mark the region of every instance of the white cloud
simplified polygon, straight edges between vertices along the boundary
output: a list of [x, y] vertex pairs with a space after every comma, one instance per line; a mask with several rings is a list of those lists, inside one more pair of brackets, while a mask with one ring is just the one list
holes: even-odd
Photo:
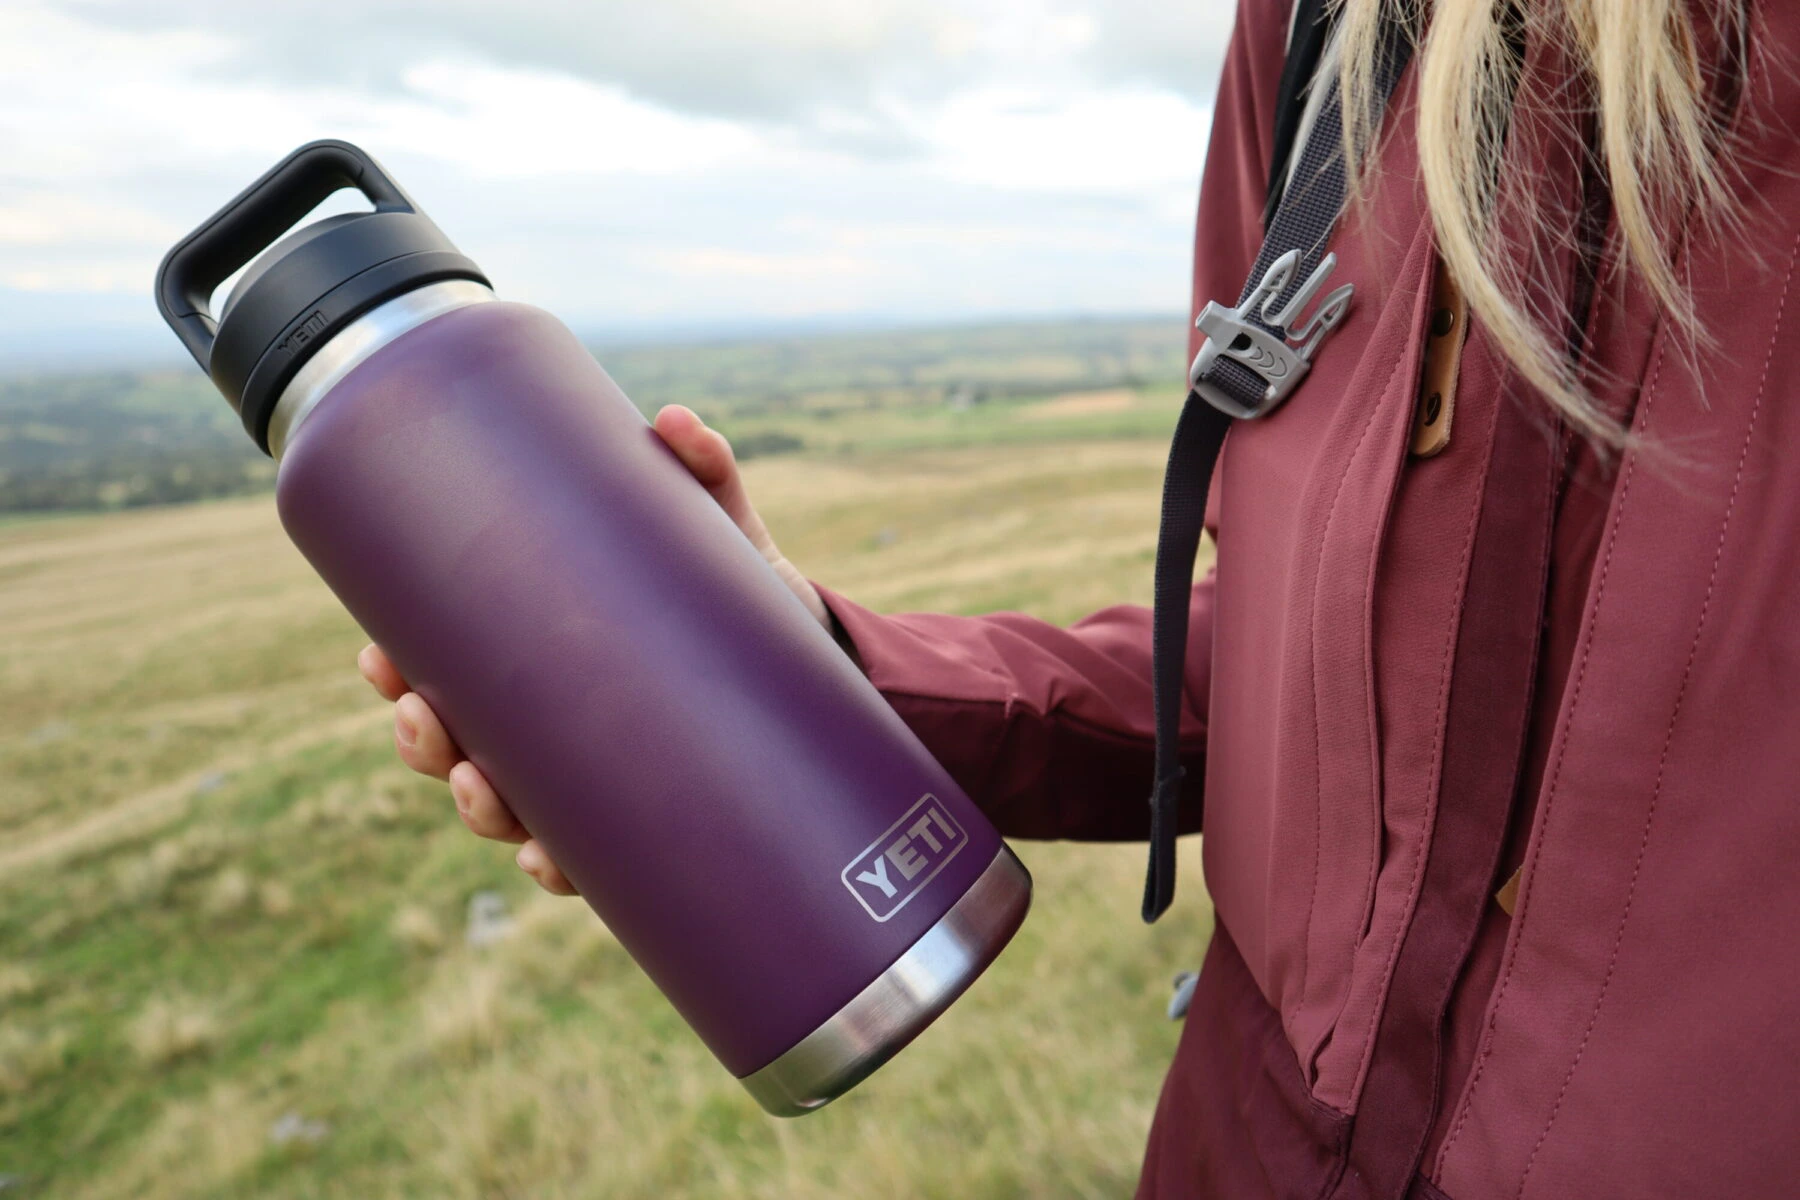
[[973, 90], [956, 94], [930, 115], [927, 138], [934, 162], [954, 178], [996, 186], [1058, 192], [1146, 193], [1174, 186], [1191, 192], [1194, 176], [1194, 148], [1204, 143], [1207, 113], [1170, 92], [1086, 89], [1052, 96], [1018, 88]]
[[306, 6], [219, 0], [17, 0], [0, 8], [0, 307], [0, 339], [29, 337], [34, 304], [10, 302], [5, 290], [66, 294], [59, 321], [91, 293], [97, 325], [119, 317], [107, 294], [141, 292], [143, 333], [160, 338], [146, 293], [155, 264], [170, 242], [292, 147], [315, 136], [343, 136], [371, 148], [508, 293], [546, 305], [579, 327], [766, 313], [932, 316], [1180, 307], [1210, 95], [1231, 5], [1215, 0], [759, 0], [617, 0], [580, 6], [541, 0], [450, 0], [425, 17], [406, 0], [318, 0]]
[[183, 230], [166, 218], [128, 206], [96, 203], [78, 194], [46, 190], [35, 190], [23, 193], [14, 203], [0, 206], [0, 247], [41, 246], [76, 240], [91, 244], [122, 241], [129, 245], [146, 241], [174, 240]]
[[552, 177], [566, 173], [652, 175], [701, 170], [746, 157], [766, 145], [758, 132], [722, 119], [682, 115], [635, 99], [620, 89], [541, 71], [440, 60], [418, 64], [404, 73], [409, 99], [374, 105], [365, 120], [368, 140], [461, 163], [475, 176], [495, 178]]

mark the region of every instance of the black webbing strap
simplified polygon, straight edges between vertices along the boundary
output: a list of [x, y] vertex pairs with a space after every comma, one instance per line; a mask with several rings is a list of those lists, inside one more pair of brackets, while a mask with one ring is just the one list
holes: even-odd
[[1297, 0], [1283, 70], [1278, 84], [1270, 170], [1263, 221], [1265, 233], [1272, 223], [1283, 192], [1293, 148], [1304, 111], [1310, 83], [1315, 76], [1334, 21], [1337, 6], [1326, 0]]
[[[1233, 418], [1194, 390], [1189, 393], [1177, 423], [1166, 468], [1155, 567], [1152, 672], [1155, 732], [1155, 781], [1152, 795], [1149, 858], [1142, 912], [1145, 922], [1156, 921], [1173, 900], [1176, 869], [1176, 827], [1184, 770], [1180, 761], [1179, 731], [1193, 572], [1213, 470]], [[1344, 200], [1346, 184], [1342, 147], [1343, 117], [1336, 80], [1322, 81], [1329, 88], [1267, 227], [1265, 239], [1239, 300], [1242, 320], [1284, 341], [1288, 330], [1265, 319], [1311, 285]], [[1270, 381], [1237, 358], [1217, 357], [1195, 383], [1220, 393], [1241, 410], [1259, 415], [1269, 410]], [[1383, 109], [1412, 52], [1411, 32], [1393, 16], [1384, 19], [1376, 73], [1374, 102]], [[1298, 250], [1299, 262], [1270, 301], [1250, 306], [1278, 258]], [[1315, 23], [1325, 19], [1316, 6], [1303, 0], [1293, 41], [1312, 36]], [[1286, 112], [1303, 89], [1304, 79], [1289, 80], [1284, 72], [1283, 82], [1300, 88], [1280, 106]]]

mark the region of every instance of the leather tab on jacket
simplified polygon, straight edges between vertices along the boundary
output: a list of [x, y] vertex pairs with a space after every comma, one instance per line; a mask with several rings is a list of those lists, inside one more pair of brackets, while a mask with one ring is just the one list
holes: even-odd
[[1440, 259], [1436, 268], [1411, 445], [1412, 454], [1423, 459], [1435, 456], [1447, 447], [1451, 435], [1457, 380], [1468, 321], [1467, 300]]

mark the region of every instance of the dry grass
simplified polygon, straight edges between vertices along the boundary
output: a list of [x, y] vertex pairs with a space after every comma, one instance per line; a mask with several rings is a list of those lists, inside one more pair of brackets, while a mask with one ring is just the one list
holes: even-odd
[[419, 905], [405, 904], [397, 910], [389, 925], [390, 933], [399, 944], [410, 951], [428, 954], [440, 950], [445, 946], [447, 938], [443, 925], [436, 914]]
[[0, 1007], [16, 1000], [28, 999], [42, 990], [44, 982], [41, 972], [22, 964], [0, 964]]
[[239, 1195], [255, 1194], [241, 1187], [269, 1151], [267, 1131], [272, 1115], [267, 1103], [259, 1101], [252, 1086], [227, 1079], [194, 1095], [177, 1097], [159, 1105], [147, 1127], [108, 1172], [89, 1181], [82, 1193], [96, 1200], [137, 1200], [142, 1197], [230, 1193], [235, 1180]]
[[204, 901], [205, 910], [214, 917], [230, 918], [243, 913], [255, 902], [256, 888], [247, 873], [235, 867], [224, 871], [215, 877], [210, 886]]
[[20, 1093], [51, 1075], [62, 1066], [69, 1041], [67, 1031], [59, 1029], [37, 1032], [15, 1025], [0, 1025], [0, 1093]]
[[1052, 420], [1067, 417], [1128, 411], [1138, 402], [1138, 394], [1130, 390], [1116, 389], [1108, 391], [1091, 391], [1067, 393], [1029, 406], [1024, 415], [1030, 421]]
[[528, 1014], [514, 991], [513, 981], [492, 966], [467, 963], [425, 994], [421, 1004], [421, 1023], [425, 1045], [443, 1061], [468, 1066], [506, 1045], [509, 1035], [523, 1024]]
[[152, 998], [130, 1023], [126, 1036], [131, 1049], [143, 1064], [152, 1068], [162, 1068], [186, 1058], [204, 1055], [217, 1046], [223, 1035], [223, 1027], [216, 1008], [211, 1002], [187, 995], [171, 994]]
[[[1035, 911], [1011, 950], [921, 1041], [846, 1100], [796, 1123], [768, 1120], [704, 1051], [586, 906], [535, 894], [510, 865], [510, 850], [467, 837], [441, 787], [393, 764], [384, 711], [353, 674], [358, 633], [281, 537], [267, 499], [152, 512], [26, 522], [0, 529], [0, 819], [0, 947], [0, 1171], [53, 1195], [164, 1200], [176, 1197], [1014, 1197], [1115, 1196], [1128, 1193], [1175, 1028], [1160, 1017], [1170, 974], [1198, 960], [1210, 916], [1193, 897], [1151, 931], [1135, 921], [1142, 848], [1022, 845], [1039, 884]], [[998, 446], [752, 462], [750, 486], [786, 550], [811, 573], [873, 607], [971, 611], [1013, 607], [1065, 621], [1107, 603], [1147, 600], [1162, 446], [1149, 440]], [[475, 950], [462, 937], [470, 894], [502, 892], [514, 918], [510, 937]], [[315, 1140], [270, 1137], [286, 1113], [330, 1131]]]

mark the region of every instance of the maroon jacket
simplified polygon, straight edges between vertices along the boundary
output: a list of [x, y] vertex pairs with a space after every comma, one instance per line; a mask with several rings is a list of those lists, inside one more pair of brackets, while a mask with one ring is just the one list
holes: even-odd
[[[1643, 440], [1611, 464], [1553, 426], [1547, 406], [1509, 372], [1477, 322], [1460, 363], [1450, 444], [1435, 458], [1410, 454], [1436, 266], [1411, 129], [1417, 73], [1403, 77], [1388, 118], [1375, 199], [1333, 241], [1358, 300], [1297, 394], [1273, 417], [1232, 430], [1215, 487], [1218, 572], [1195, 590], [1184, 737], [1195, 783], [1184, 817], [1205, 831], [1204, 864], [1219, 923], [1152, 1132], [1139, 1195], [1163, 1197], [1770, 1197], [1800, 1194], [1800, 630], [1800, 322], [1788, 305], [1800, 235], [1800, 73], [1780, 52], [1800, 44], [1800, 8], [1753, 3], [1748, 51], [1728, 103], [1743, 220], [1724, 237], [1692, 230], [1681, 264], [1715, 345], [1689, 346], [1619, 265], [1617, 230], [1584, 158], [1579, 124], [1516, 116], [1503, 169], [1531, 183], [1549, 227], [1592, 234], [1535, 242], [1510, 228], [1544, 311], [1567, 313], [1591, 387]], [[1144, 837], [1152, 767], [1148, 612], [1121, 606], [1062, 630], [1027, 617], [880, 616], [826, 594], [874, 682], [1009, 836], [1051, 838]], [[1258, 245], [1289, 2], [1244, 0], [1220, 87], [1198, 221], [1194, 303], [1236, 298]], [[1529, 44], [1522, 95], [1550, 95], [1569, 81], [1562, 64]], [[1519, 871], [1511, 914], [1493, 895]]]

